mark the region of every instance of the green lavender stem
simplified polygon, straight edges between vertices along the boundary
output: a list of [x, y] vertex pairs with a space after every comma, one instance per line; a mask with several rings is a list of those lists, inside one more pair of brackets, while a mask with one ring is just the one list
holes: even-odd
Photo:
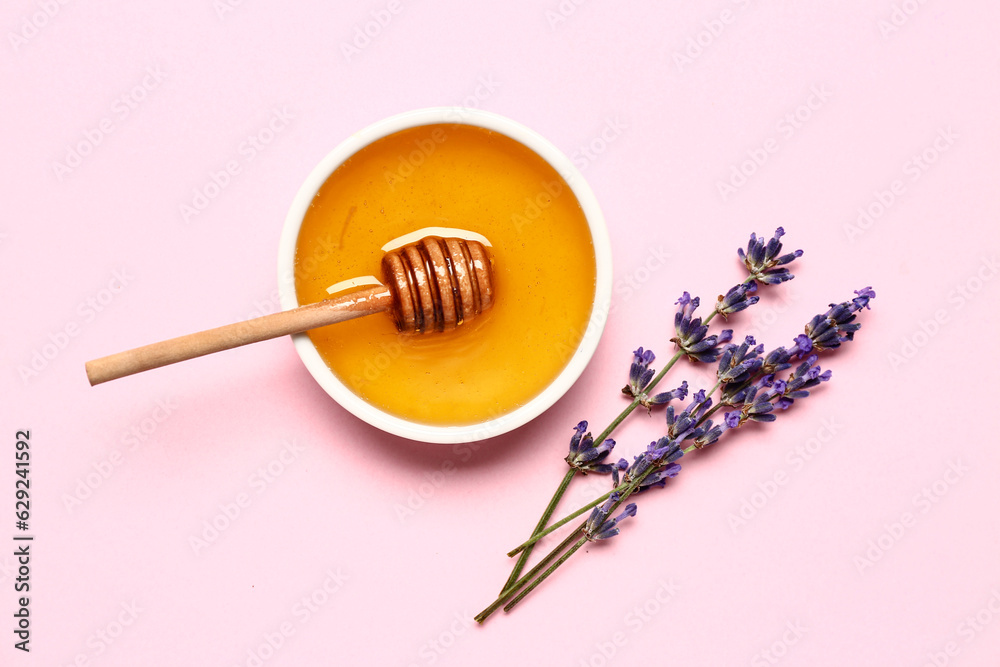
[[517, 592], [524, 585], [544, 568], [565, 548], [576, 539], [584, 524], [583, 524], [571, 533], [533, 568], [509, 587], [490, 605], [475, 617], [476, 621], [481, 624], [494, 612]]
[[[534, 530], [533, 535], [541, 531], [545, 528], [555, 509], [570, 483], [577, 472], [576, 468], [571, 467], [567, 472], [541, 517]], [[501, 597], [517, 581], [534, 547], [533, 543], [522, 550], [521, 554], [501, 592]]]
[[546, 528], [539, 530], [529, 539], [506, 554], [510, 557], [514, 556], [533, 546], [539, 540], [558, 529], [570, 521], [595, 507], [609, 498], [613, 493], [622, 491], [628, 485], [622, 484], [561, 519]]
[[[609, 498], [615, 492], [623, 494], [628, 485], [622, 484], [547, 527], [536, 528], [531, 538], [511, 550], [507, 555], [512, 557], [529, 549], [539, 540], [585, 512], [592, 509]], [[717, 403], [698, 422], [703, 423], [708, 417], [720, 408], [723, 404]], [[710, 396], [716, 392], [721, 385], [721, 382], [717, 382], [708, 394]], [[687, 454], [698, 447], [692, 445], [683, 451]]]
[[[507, 591], [517, 579], [523, 569], [535, 543], [542, 536], [541, 534], [575, 474], [576, 469], [571, 469], [566, 475], [542, 515], [532, 534], [532, 540], [520, 546], [518, 550], [511, 552], [508, 556], [513, 556], [520, 552], [520, 556], [504, 586], [503, 592]], [[598, 445], [608, 438], [614, 431], [640, 404], [640, 397], [635, 397], [631, 402], [593, 441]], [[678, 351], [650, 382], [646, 389], [653, 389], [658, 383], [684, 354]], [[610, 493], [568, 517], [554, 527], [550, 527], [544, 534], [547, 534], [606, 499]]]
[[508, 612], [526, 596], [540, 584], [580, 548], [588, 541], [587, 537], [583, 536], [564, 554], [550, 567], [530, 584], [526, 587], [504, 607], [504, 611]]
[[[585, 533], [579, 540], [576, 536], [585, 529], [587, 521], [584, 521], [574, 530], [537, 565], [527, 574], [522, 577], [497, 598], [492, 604], [474, 618], [481, 623], [502, 605], [547, 565], [575, 539], [577, 540], [569, 550], [565, 553], [551, 566], [535, 579], [509, 603], [503, 608], [507, 612], [550, 575], [581, 547], [589, 539]], [[656, 467], [651, 467], [630, 483], [622, 485], [621, 498], [610, 507], [608, 517], [639, 487], [646, 477], [654, 471]]]

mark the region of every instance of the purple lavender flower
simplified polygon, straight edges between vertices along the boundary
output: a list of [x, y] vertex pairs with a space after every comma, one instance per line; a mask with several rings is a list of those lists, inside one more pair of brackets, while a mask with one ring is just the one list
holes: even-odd
[[613, 464], [611, 472], [613, 484], [614, 487], [618, 487], [620, 484], [619, 472], [627, 470], [629, 465], [626, 459], [622, 458], [615, 464]]
[[791, 367], [790, 358], [791, 360], [791, 353], [783, 347], [778, 347], [767, 354], [760, 369], [761, 374], [773, 376], [779, 372]]
[[753, 376], [762, 368], [764, 361], [760, 356], [764, 350], [764, 345], [756, 345], [753, 336], [746, 336], [745, 341], [738, 346], [731, 344], [726, 347], [720, 356], [717, 374], [718, 380], [723, 384], [742, 381]]
[[693, 443], [696, 448], [701, 449], [717, 442], [725, 431], [729, 428], [728, 424], [724, 421], [717, 425], [713, 426], [713, 420], [708, 420], [702, 425], [700, 434], [695, 438]]
[[742, 412], [746, 419], [758, 422], [770, 422], [776, 420], [776, 415], [772, 414], [774, 407], [772, 402], [775, 397], [775, 391], [771, 388], [756, 393], [756, 395], [748, 396], [752, 401], [745, 402]]
[[715, 362], [721, 352], [720, 347], [732, 339], [732, 330], [724, 330], [718, 335], [708, 335], [708, 327], [702, 323], [702, 318], [693, 317], [694, 312], [701, 303], [698, 297], [691, 298], [689, 293], [685, 291], [676, 303], [680, 307], [675, 315], [675, 330], [677, 335], [670, 339], [693, 361], [699, 361], [707, 363]]
[[635, 492], [638, 493], [654, 488], [662, 488], [666, 485], [667, 479], [676, 477], [679, 473], [681, 469], [680, 464], [674, 463], [670, 463], [655, 470], [644, 478], [638, 487]]
[[[803, 356], [809, 352], [835, 349], [845, 342], [853, 340], [854, 333], [861, 327], [860, 323], [855, 322], [857, 312], [863, 308], [870, 308], [869, 303], [871, 299], [875, 298], [875, 293], [871, 287], [866, 287], [861, 290], [854, 291], [858, 296], [851, 300], [836, 304], [830, 304], [830, 308], [826, 313], [814, 316], [805, 326], [805, 335], [811, 344], [811, 348], [800, 351], [798, 356]], [[805, 349], [804, 343], [800, 346], [797, 339], [797, 346]]]
[[656, 372], [648, 366], [655, 360], [655, 356], [652, 350], [645, 350], [640, 346], [637, 350], [633, 351], [634, 357], [630, 367], [629, 382], [622, 390], [622, 392], [633, 397], [641, 395], [654, 376]]
[[591, 433], [584, 434], [588, 426], [588, 422], [582, 420], [575, 428], [575, 433], [571, 438], [569, 454], [565, 459], [570, 466], [584, 473], [593, 472], [607, 474], [612, 472], [614, 465], [601, 463], [611, 452], [616, 444], [614, 440], [608, 438], [599, 443], [595, 444]]
[[716, 311], [726, 319], [730, 315], [743, 310], [759, 302], [759, 296], [747, 296], [758, 289], [755, 281], [749, 281], [735, 286], [728, 291], [726, 295], [719, 297], [715, 307]]
[[[623, 479], [623, 483], [629, 483], [644, 476], [651, 469], [668, 467], [683, 456], [683, 450], [677, 442], [668, 437], [664, 437], [650, 443], [645, 452], [635, 457], [633, 464], [627, 470]], [[670, 477], [675, 476], [680, 469], [679, 465]]]
[[666, 418], [668, 429], [668, 436], [672, 439], [679, 442], [699, 435], [695, 431], [699, 420], [712, 405], [712, 398], [707, 398], [705, 390], [699, 390], [693, 397], [693, 402], [679, 414], [675, 416], [675, 411], [672, 406], [668, 406], [666, 413]]
[[675, 389], [667, 392], [663, 392], [647, 398], [640, 398], [640, 404], [649, 409], [654, 405], [658, 405], [665, 404], [675, 399], [682, 400], [688, 395], [688, 384], [686, 380]]
[[617, 493], [613, 495], [599, 507], [594, 508], [584, 527], [585, 536], [590, 542], [612, 538], [620, 533], [618, 526], [624, 519], [635, 516], [637, 512], [637, 507], [635, 503], [629, 503], [619, 515], [611, 520], [607, 518], [612, 508], [620, 499]]
[[786, 381], [775, 381], [774, 388], [777, 399], [774, 403], [774, 407], [782, 410], [789, 409], [796, 399], [808, 397], [810, 392], [807, 390], [831, 379], [833, 373], [829, 370], [823, 372], [820, 366], [815, 365], [818, 360], [818, 355], [812, 355], [800, 364]]
[[688, 391], [686, 380], [674, 390], [659, 393], [651, 397], [645, 394], [655, 374], [654, 369], [648, 367], [656, 357], [652, 351], [639, 347], [633, 354], [633, 360], [630, 367], [629, 383], [621, 389], [623, 394], [639, 399], [639, 403], [649, 410], [655, 405], [665, 404], [672, 400], [677, 399], [683, 400]]
[[792, 347], [789, 350], [789, 361], [796, 359], [794, 358], [802, 357], [812, 352], [813, 344], [809, 336], [803, 334], [799, 334], [794, 339]]
[[875, 298], [876, 294], [870, 285], [861, 289], [854, 291], [857, 296], [853, 301], [857, 307], [857, 310], [864, 308], [870, 309], [869, 302], [870, 300]]
[[800, 250], [779, 256], [782, 246], [780, 239], [785, 233], [782, 227], [778, 227], [773, 238], [766, 242], [752, 233], [745, 254], [742, 249], [738, 249], [738, 255], [750, 273], [750, 277], [765, 284], [776, 284], [790, 280], [794, 277], [786, 268], [774, 268], [790, 263], [804, 253]]
[[776, 421], [776, 417], [772, 412], [775, 406], [772, 402], [777, 395], [773, 387], [760, 384], [751, 384], [730, 402], [725, 404], [738, 408], [737, 412], [726, 413], [724, 420], [728, 428], [737, 428], [747, 421], [766, 422]]

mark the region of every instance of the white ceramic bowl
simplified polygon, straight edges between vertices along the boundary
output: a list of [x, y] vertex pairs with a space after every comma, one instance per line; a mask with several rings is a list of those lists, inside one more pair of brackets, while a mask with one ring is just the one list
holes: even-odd
[[346, 386], [327, 366], [307, 334], [293, 336], [295, 346], [303, 362], [318, 383], [342, 406], [359, 418], [384, 431], [413, 440], [436, 443], [456, 443], [477, 441], [505, 433], [526, 423], [546, 410], [564, 395], [581, 374], [594, 353], [604, 328], [610, 302], [612, 280], [610, 243], [603, 216], [594, 195], [581, 174], [567, 157], [541, 135], [514, 121], [493, 113], [458, 107], [442, 107], [410, 111], [382, 120], [354, 134], [329, 153], [312, 171], [297, 193], [286, 219], [279, 246], [278, 278], [282, 309], [299, 307], [294, 282], [294, 267], [297, 238], [306, 212], [319, 189], [331, 174], [348, 158], [372, 142], [404, 129], [437, 123], [458, 123], [485, 128], [505, 135], [529, 148], [549, 163], [569, 185], [580, 204], [590, 227], [596, 259], [596, 280], [595, 301], [587, 329], [574, 354], [562, 371], [545, 389], [528, 403], [500, 417], [474, 424], [459, 426], [444, 426], [416, 423], [385, 412], [365, 401]]

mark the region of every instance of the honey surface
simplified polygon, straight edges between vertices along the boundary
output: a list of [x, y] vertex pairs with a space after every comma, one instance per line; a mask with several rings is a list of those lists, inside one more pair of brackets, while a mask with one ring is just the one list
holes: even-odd
[[338, 168], [317, 193], [302, 224], [296, 251], [296, 289], [300, 305], [328, 298], [327, 288], [342, 280], [365, 275], [380, 276], [381, 247], [396, 237], [428, 226], [451, 227], [482, 234], [490, 241], [497, 299], [493, 308], [452, 332], [408, 335], [398, 333], [390, 315], [381, 313], [311, 331], [310, 336], [326, 363], [352, 391], [383, 410], [409, 420], [433, 425], [462, 425], [497, 417], [516, 409], [540, 393], [568, 362], [585, 330], [594, 297], [596, 268], [590, 232], [577, 199], [558, 173], [532, 151], [502, 134], [463, 125], [441, 124], [404, 130], [370, 144]]

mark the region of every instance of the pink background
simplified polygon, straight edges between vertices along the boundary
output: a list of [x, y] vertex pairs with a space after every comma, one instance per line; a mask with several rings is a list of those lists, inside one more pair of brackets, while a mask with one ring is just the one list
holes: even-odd
[[[8, 629], [14, 607], [14, 431], [32, 430], [32, 652], [24, 656], [4, 629], [2, 664], [175, 665], [298, 665], [633, 664], [645, 658], [674, 665], [995, 665], [1000, 651], [1000, 532], [996, 425], [965, 409], [993, 399], [996, 372], [998, 84], [1000, 8], [992, 2], [763, 3], [461, 2], [267, 3], [259, 1], [147, 3], [10, 0], [1, 11], [2, 150], [0, 268], [4, 290], [2, 450], [0, 609]], [[267, 312], [276, 306], [275, 252], [284, 216], [300, 183], [323, 155], [355, 130], [401, 110], [463, 103], [504, 114], [540, 132], [578, 162], [604, 209], [613, 244], [615, 292], [612, 315], [594, 361], [567, 396], [527, 427], [473, 447], [421, 445], [382, 434], [347, 414], [312, 382], [287, 338], [90, 388], [82, 364], [114, 351]], [[630, 351], [641, 344], [669, 357], [673, 300], [686, 289], [709, 300], [743, 277], [734, 252], [753, 231], [768, 235], [784, 225], [789, 248], [805, 248], [791, 284], [766, 291], [761, 304], [731, 321], [769, 346], [787, 343], [813, 313], [871, 283], [879, 294], [854, 345], [824, 360], [835, 379], [769, 427], [749, 430], [688, 461], [676, 484], [641, 498], [639, 514], [614, 542], [590, 547], [513, 613], [472, 628], [468, 620], [492, 599], [510, 569], [504, 552], [525, 538], [561, 475], [571, 426], [583, 418], [599, 429], [619, 410]], [[659, 415], [634, 417], [618, 434], [620, 455], [631, 456], [663, 430]], [[232, 160], [238, 171], [200, 213], [185, 221], [181, 210]], [[289, 117], [255, 154], [243, 143], [266, 128], [276, 110]], [[727, 195], [718, 188], [754, 154], [762, 164]], [[580, 481], [566, 506], [605, 489], [604, 478]], [[213, 521], [226, 527], [200, 548], [190, 544]], [[343, 50], [367, 24], [374, 36], [354, 54]], [[672, 376], [702, 386], [703, 376], [681, 364]], [[57, 166], [82, 142], [87, 153], [66, 170]], [[876, 214], [858, 224], [859, 208]]]

